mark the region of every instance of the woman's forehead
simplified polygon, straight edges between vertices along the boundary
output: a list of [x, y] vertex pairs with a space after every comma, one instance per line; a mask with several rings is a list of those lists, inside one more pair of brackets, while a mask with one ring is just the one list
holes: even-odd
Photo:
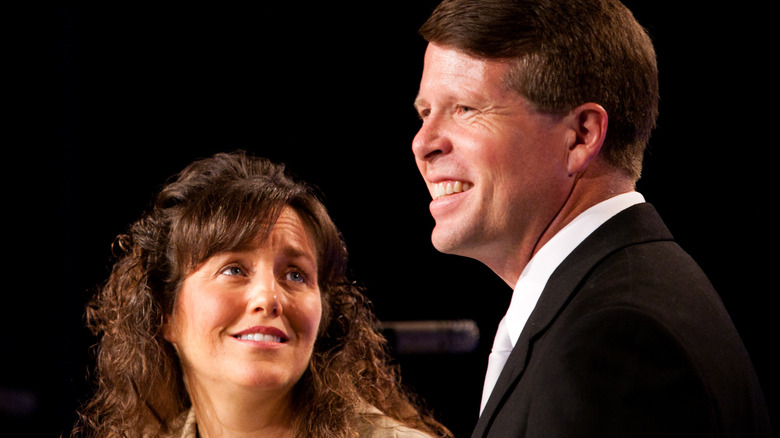
[[282, 244], [290, 245], [298, 248], [303, 251], [311, 253], [312, 255], [316, 254], [316, 247], [311, 235], [311, 231], [307, 223], [296, 210], [290, 207], [284, 207], [281, 213], [275, 223], [269, 235], [267, 244], [277, 245]]

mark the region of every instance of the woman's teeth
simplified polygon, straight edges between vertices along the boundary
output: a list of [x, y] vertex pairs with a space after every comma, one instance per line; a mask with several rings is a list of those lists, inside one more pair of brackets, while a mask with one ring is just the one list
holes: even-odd
[[281, 337], [271, 335], [256, 333], [246, 334], [237, 336], [237, 339], [242, 340], [247, 340], [256, 341], [281, 343], [282, 341]]
[[432, 195], [433, 199], [437, 199], [445, 196], [457, 193], [464, 192], [472, 188], [473, 184], [459, 181], [448, 181], [444, 182], [436, 183], [432, 185]]

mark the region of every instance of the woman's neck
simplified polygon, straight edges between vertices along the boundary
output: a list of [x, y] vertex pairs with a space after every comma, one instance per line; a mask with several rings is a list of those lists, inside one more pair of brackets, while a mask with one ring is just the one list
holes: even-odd
[[205, 391], [202, 387], [197, 391], [190, 387], [190, 396], [195, 413], [199, 438], [229, 437], [294, 437], [290, 390], [282, 393], [263, 393], [256, 390], [252, 391], [237, 390]]

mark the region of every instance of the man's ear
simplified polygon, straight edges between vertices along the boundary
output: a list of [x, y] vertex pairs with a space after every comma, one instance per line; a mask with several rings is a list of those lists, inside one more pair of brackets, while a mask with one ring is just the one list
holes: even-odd
[[606, 111], [602, 106], [595, 103], [585, 103], [572, 110], [567, 117], [572, 134], [568, 152], [567, 163], [569, 175], [580, 174], [585, 171], [590, 160], [597, 156], [606, 137], [608, 121], [608, 116]]

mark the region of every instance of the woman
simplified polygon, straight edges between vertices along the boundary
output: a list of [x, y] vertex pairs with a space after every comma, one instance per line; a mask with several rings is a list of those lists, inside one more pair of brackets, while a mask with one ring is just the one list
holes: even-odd
[[411, 396], [400, 387], [397, 371], [389, 365], [378, 323], [359, 289], [346, 276], [347, 253], [340, 234], [311, 188], [287, 175], [282, 166], [243, 153], [223, 154], [192, 163], [159, 193], [151, 210], [114, 243], [120, 253], [107, 282], [87, 307], [87, 324], [100, 338], [97, 357], [97, 392], [84, 408], [73, 436], [137, 436], [208, 437], [229, 436], [318, 437], [386, 436], [401, 437], [451, 436], [448, 430], [419, 408]]

